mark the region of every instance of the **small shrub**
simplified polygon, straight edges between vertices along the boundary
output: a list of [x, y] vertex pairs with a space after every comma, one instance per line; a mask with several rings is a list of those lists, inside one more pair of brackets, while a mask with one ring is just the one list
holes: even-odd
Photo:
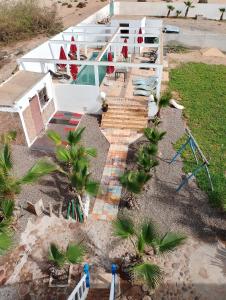
[[39, 7], [38, 1], [28, 0], [20, 0], [16, 2], [3, 1], [5, 2], [0, 3], [0, 43], [8, 43], [8, 42], [21, 40], [32, 36], [36, 34], [44, 33], [47, 34], [54, 34], [62, 30], [62, 23], [57, 20], [56, 9], [53, 5], [52, 8], [44, 7]]
[[74, 6], [72, 4], [67, 4], [69, 5], [66, 7], [71, 8]]

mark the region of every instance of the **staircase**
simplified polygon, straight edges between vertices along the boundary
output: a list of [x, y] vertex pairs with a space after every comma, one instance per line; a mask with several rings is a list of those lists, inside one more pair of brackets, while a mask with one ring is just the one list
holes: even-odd
[[147, 111], [148, 104], [148, 100], [141, 98], [142, 99], [135, 98], [131, 99], [125, 98], [112, 98], [108, 97], [108, 111], [102, 114], [102, 119], [101, 126], [103, 129], [107, 128], [130, 129], [135, 131], [139, 131], [143, 130], [143, 128], [147, 127], [148, 115], [148, 109]]
[[116, 273], [116, 269], [117, 269], [116, 265], [112, 264], [112, 274], [104, 272], [100, 273], [97, 271], [90, 274], [89, 269], [89, 265], [85, 263], [84, 268], [84, 274], [79, 282], [70, 295], [66, 300], [115, 300], [118, 292], [119, 292], [119, 288], [118, 277]]

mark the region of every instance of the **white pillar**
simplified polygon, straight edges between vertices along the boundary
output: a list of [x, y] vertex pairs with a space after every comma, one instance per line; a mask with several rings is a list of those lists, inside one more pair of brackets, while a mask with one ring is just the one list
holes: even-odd
[[95, 85], [99, 87], [99, 73], [98, 66], [96, 65], [94, 65], [94, 69], [95, 81]]

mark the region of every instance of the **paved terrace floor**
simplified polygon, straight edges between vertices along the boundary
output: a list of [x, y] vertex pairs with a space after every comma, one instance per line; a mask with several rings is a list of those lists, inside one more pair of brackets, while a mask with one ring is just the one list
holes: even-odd
[[[129, 145], [139, 138], [143, 134], [139, 133], [148, 125], [147, 106], [147, 97], [140, 96], [136, 97], [132, 96], [134, 90], [132, 80], [136, 77], [141, 76], [146, 77], [154, 74], [153, 70], [148, 70], [133, 68], [128, 70], [127, 77], [124, 83], [124, 78], [123, 74], [116, 81], [114, 74], [108, 75], [103, 82], [100, 89], [106, 93], [106, 99], [109, 106], [108, 111], [102, 115], [102, 122], [101, 124], [102, 132], [110, 143], [110, 146], [101, 182], [101, 191], [96, 199], [92, 213], [92, 217], [97, 220], [104, 220], [109, 221], [113, 219], [117, 216], [121, 193], [122, 189], [119, 178], [125, 169], [128, 150]], [[139, 56], [137, 57], [133, 55], [132, 58], [133, 62], [139, 62], [145, 59]]]

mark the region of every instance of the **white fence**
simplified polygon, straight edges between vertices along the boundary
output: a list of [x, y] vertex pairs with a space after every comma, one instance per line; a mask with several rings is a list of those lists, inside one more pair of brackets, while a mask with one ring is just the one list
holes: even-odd
[[[147, 16], [155, 16], [159, 17], [166, 16], [168, 11], [167, 7], [168, 3], [166, 2], [115, 2], [115, 15], [124, 15]], [[221, 14], [218, 8], [226, 8], [226, 4], [204, 4], [194, 3], [194, 8], [189, 9], [188, 17], [196, 17], [197, 15], [201, 15], [208, 19], [219, 20]], [[181, 16], [185, 16], [186, 7], [183, 2], [174, 2], [172, 3], [175, 8], [175, 10], [171, 12], [171, 16], [176, 15], [176, 10], [182, 10]], [[226, 19], [226, 12], [224, 15], [224, 19]]]

